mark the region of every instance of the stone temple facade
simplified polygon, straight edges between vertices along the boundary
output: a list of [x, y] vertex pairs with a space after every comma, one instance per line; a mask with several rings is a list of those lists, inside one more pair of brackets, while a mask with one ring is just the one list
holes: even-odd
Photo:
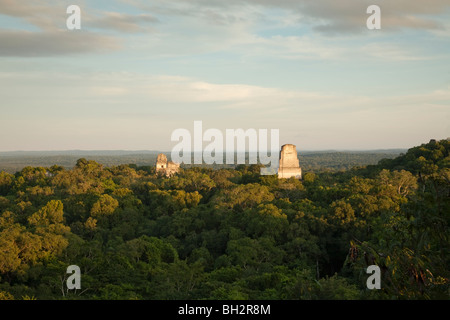
[[287, 144], [282, 146], [280, 153], [279, 165], [278, 174], [278, 178], [289, 178], [294, 177], [297, 179], [302, 179], [302, 171], [299, 165], [298, 155], [296, 150], [296, 146], [291, 144]]
[[173, 175], [179, 171], [180, 165], [171, 161], [168, 161], [167, 156], [164, 154], [159, 154], [157, 158], [156, 165], [156, 172], [157, 174], [161, 174], [166, 176], [169, 177]]

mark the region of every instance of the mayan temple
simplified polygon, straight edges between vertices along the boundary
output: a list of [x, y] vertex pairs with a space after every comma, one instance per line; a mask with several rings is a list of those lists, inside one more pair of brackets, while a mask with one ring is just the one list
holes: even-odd
[[302, 171], [299, 165], [298, 155], [296, 150], [296, 146], [291, 144], [287, 144], [282, 146], [280, 153], [279, 165], [278, 174], [278, 178], [289, 178], [294, 177], [297, 179], [302, 179]]
[[171, 161], [168, 161], [167, 157], [166, 155], [162, 153], [158, 155], [156, 163], [156, 173], [159, 173], [169, 177], [173, 175], [179, 171], [180, 165]]

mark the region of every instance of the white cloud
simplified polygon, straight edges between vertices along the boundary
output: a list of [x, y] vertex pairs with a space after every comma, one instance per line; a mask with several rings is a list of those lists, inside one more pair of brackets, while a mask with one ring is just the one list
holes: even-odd
[[128, 33], [147, 32], [153, 29], [147, 26], [149, 24], [154, 24], [158, 22], [157, 18], [149, 14], [138, 14], [134, 15], [121, 13], [117, 12], [102, 12], [100, 17], [91, 14], [87, 16], [86, 22], [84, 25], [88, 28], [92, 27], [96, 28], [100, 28], [108, 30], [113, 30]]
[[[26, 137], [62, 145], [69, 140], [74, 145], [88, 148], [119, 141], [136, 145], [157, 144], [167, 147], [171, 130], [178, 127], [189, 127], [194, 119], [204, 120], [207, 127], [227, 128], [281, 128], [286, 142], [298, 143], [301, 148], [361, 146], [369, 142], [370, 146], [408, 146], [425, 141], [420, 137], [449, 136], [449, 91], [447, 87], [434, 91], [430, 90], [447, 84], [443, 67], [448, 60], [448, 0], [412, 1], [378, 1], [382, 8], [382, 30], [370, 33], [365, 27], [367, 1], [254, 0], [122, 1], [136, 6], [128, 11], [120, 11], [114, 3], [103, 11], [83, 0], [82, 32], [68, 32], [65, 28], [65, 6], [68, 2], [0, 0], [0, 13], [35, 26], [34, 31], [20, 29], [14, 19], [8, 19], [8, 29], [0, 29], [0, 56], [15, 57], [65, 56], [76, 53], [101, 53], [122, 49], [120, 53], [108, 56], [89, 55], [56, 59], [2, 59], [2, 70], [16, 70], [10, 73], [0, 72], [1, 118], [0, 134], [4, 136], [24, 137], [10, 142], [0, 141], [0, 151], [6, 143], [19, 146], [28, 143]], [[396, 90], [411, 94], [395, 95]], [[420, 94], [412, 94], [419, 90], [431, 92]]]
[[[118, 48], [122, 40], [131, 43], [129, 47], [159, 57], [182, 56], [220, 52], [230, 52], [245, 57], [259, 56], [290, 60], [327, 59], [339, 59], [350, 56], [354, 48], [350, 41], [337, 42], [332, 38], [322, 36], [331, 34], [344, 35], [348, 33], [360, 33], [368, 38], [374, 35], [366, 29], [365, 23], [367, 18], [366, 9], [370, 1], [343, 0], [338, 2], [330, 0], [313, 1], [299, 0], [262, 0], [258, 1], [244, 0], [217, 1], [213, 0], [180, 1], [121, 1], [136, 7], [141, 13], [128, 13], [90, 8], [85, 3], [82, 9], [82, 26], [91, 36], [70, 46], [69, 35], [57, 32], [65, 30], [66, 7], [70, 2], [65, 0], [56, 4], [47, 0], [27, 2], [18, 2], [10, 0], [0, 0], [0, 13], [22, 19], [38, 27], [42, 30], [31, 35], [39, 40], [33, 42], [34, 50], [41, 55], [51, 55], [65, 54], [78, 46], [76, 52], [105, 51]], [[380, 0], [379, 4], [382, 8], [382, 29], [379, 34], [387, 37], [390, 31], [405, 28], [431, 30], [436, 36], [445, 36], [449, 34], [448, 16], [450, 4], [445, 0], [414, 1], [399, 0], [394, 2]], [[16, 34], [4, 34], [5, 39], [2, 43], [4, 55], [31, 56], [26, 35], [22, 30], [17, 30], [17, 39], [12, 39]], [[421, 57], [408, 54], [394, 45], [370, 44], [364, 49], [371, 51], [371, 56], [391, 60], [413, 60]], [[145, 33], [140, 37], [126, 37], [132, 33]], [[311, 33], [310, 28], [320, 31], [321, 35]], [[58, 49], [55, 43], [61, 43], [62, 48]], [[108, 36], [97, 31], [108, 32]], [[69, 46], [69, 50], [64, 50], [64, 46]]]
[[181, 0], [168, 2], [162, 0], [149, 2], [136, 0], [123, 0], [123, 2], [135, 5], [141, 9], [166, 15], [174, 15], [183, 16], [188, 15], [219, 24], [225, 24], [234, 23], [240, 19], [239, 11], [252, 11], [257, 12], [261, 15], [270, 15], [270, 10], [275, 9], [285, 10], [292, 18], [292, 12], [300, 18], [298, 22], [306, 22], [321, 32], [330, 34], [349, 33], [358, 33], [365, 30], [365, 23], [368, 16], [366, 10], [369, 5], [376, 4], [382, 8], [382, 15], [384, 30], [397, 30], [401, 28], [407, 28], [433, 30], [445, 27], [435, 16], [448, 15], [450, 7], [448, 0], [430, 0], [426, 1], [418, 0], [375, 1], [367, 0], [342, 0], [338, 1], [332, 0], [232, 0], [225, 1], [219, 0], [194, 0], [189, 2]]
[[[143, 74], [117, 73], [70, 75], [53, 74], [45, 84], [36, 84], [32, 79], [40, 79], [39, 74], [29, 77], [27, 82], [21, 74], [0, 74], [1, 81], [7, 78], [9, 82], [0, 88], [2, 98], [2, 114], [9, 114], [1, 121], [0, 134], [13, 136], [25, 127], [39, 137], [59, 144], [61, 149], [69, 141], [90, 148], [97, 148], [103, 140], [104, 145], [112, 145], [111, 141], [117, 141], [116, 148], [126, 148], [126, 140], [137, 149], [148, 148], [171, 148], [170, 135], [175, 128], [191, 128], [194, 120], [203, 120], [205, 128], [279, 128], [282, 141], [297, 144], [301, 149], [389, 147], [405, 147], [426, 141], [431, 137], [443, 138], [448, 134], [450, 88], [441, 88], [430, 93], [371, 97], [354, 94], [340, 94], [324, 91], [315, 92], [238, 84], [218, 84], [187, 77], [159, 76], [148, 76]], [[16, 83], [22, 83], [22, 90], [26, 95], [11, 92]], [[59, 132], [60, 128], [52, 123], [64, 123], [64, 135]], [[34, 129], [37, 125], [47, 128], [41, 132]], [[26, 143], [26, 137], [15, 141]], [[6, 149], [5, 143], [0, 143], [0, 149]]]
[[432, 59], [433, 57], [418, 53], [414, 52], [417, 49], [413, 48], [409, 48], [392, 43], [374, 42], [363, 46], [359, 51], [362, 56], [368, 56], [373, 57], [378, 59], [396, 61], [414, 61]]
[[0, 56], [21, 57], [37, 57], [48, 56], [67, 55], [91, 52], [108, 52], [118, 50], [121, 46], [120, 42], [115, 38], [88, 32], [71, 32], [66, 30], [60, 31], [30, 32], [31, 31], [0, 30]]
[[47, 0], [31, 1], [0, 0], [0, 14], [16, 18], [30, 24], [38, 29], [38, 31], [25, 30], [18, 27], [14, 29], [0, 29], [0, 56], [23, 57], [36, 57], [65, 55], [77, 53], [106, 52], [114, 51], [121, 48], [122, 39], [116, 36], [106, 35], [92, 30], [92, 28], [111, 30], [128, 33], [146, 31], [151, 30], [146, 26], [157, 22], [156, 18], [148, 14], [140, 14], [134, 15], [115, 12], [99, 12], [81, 4], [81, 11], [82, 31], [69, 31], [66, 27], [66, 20], [68, 16], [66, 10], [71, 1], [67, 0], [56, 2]]

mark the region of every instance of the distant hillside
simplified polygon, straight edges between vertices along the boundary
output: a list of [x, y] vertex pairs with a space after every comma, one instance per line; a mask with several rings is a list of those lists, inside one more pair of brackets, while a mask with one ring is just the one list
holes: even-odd
[[450, 168], [450, 142], [447, 138], [446, 140], [430, 140], [429, 143], [411, 148], [404, 154], [392, 159], [383, 159], [378, 165], [384, 169], [397, 170], [407, 170], [413, 173], [430, 173], [435, 171], [439, 168]]
[[384, 151], [380, 152], [375, 150], [376, 151], [365, 151], [357, 152], [353, 151], [341, 152], [330, 152], [300, 153], [299, 157], [300, 165], [304, 171], [318, 171], [326, 169], [334, 171], [348, 170], [352, 168], [370, 165], [376, 165], [381, 159], [392, 159], [400, 155], [402, 151], [390, 152]]
[[161, 151], [149, 150], [139, 150], [135, 151], [125, 150], [61, 150], [57, 151], [16, 151], [0, 152], [0, 157], [39, 157], [62, 156], [81, 156], [85, 157], [94, 156], [113, 156], [136, 155], [150, 155], [157, 154]]
[[14, 173], [21, 170], [25, 167], [29, 166], [36, 167], [50, 167], [54, 165], [58, 165], [68, 169], [74, 167], [78, 159], [83, 158], [93, 160], [106, 166], [116, 166], [122, 164], [134, 164], [140, 166], [152, 165], [155, 163], [158, 152], [155, 151], [144, 154], [140, 153], [126, 154], [114, 153], [106, 154], [98, 154], [94, 152], [88, 153], [67, 153], [57, 154], [52, 152], [48, 154], [44, 152], [40, 152], [33, 155], [27, 152], [22, 155], [15, 153], [10, 155], [0, 154], [0, 171], [2, 170], [10, 173]]
[[[161, 151], [89, 151], [73, 150], [71, 151], [49, 151], [25, 152], [21, 151], [13, 152], [0, 152], [0, 171], [5, 171], [11, 173], [19, 171], [28, 166], [37, 167], [50, 167], [54, 165], [58, 165], [69, 169], [74, 167], [78, 159], [83, 158], [93, 160], [106, 166], [116, 166], [122, 164], [131, 164], [139, 166], [154, 166], [157, 155]], [[299, 158], [301, 167], [307, 171], [334, 170], [346, 170], [358, 166], [375, 165], [382, 159], [392, 159], [399, 155], [407, 150], [396, 149], [394, 150], [352, 151], [303, 151], [299, 152]], [[214, 169], [225, 167], [234, 167], [225, 165], [212, 165]], [[171, 152], [163, 152], [169, 156]], [[183, 167], [191, 167], [188, 164]]]

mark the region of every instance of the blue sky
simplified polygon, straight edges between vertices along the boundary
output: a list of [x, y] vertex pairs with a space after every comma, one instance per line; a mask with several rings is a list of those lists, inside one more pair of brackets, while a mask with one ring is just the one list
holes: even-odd
[[[204, 129], [280, 129], [280, 143], [294, 143], [298, 150], [408, 148], [435, 139], [450, 137], [450, 2], [446, 0], [412, 1], [317, 0], [232, 0], [228, 1], [204, 0], [141, 1], [136, 0], [94, 1], [24, 1], [0, 0], [0, 151], [25, 150], [114, 149], [137, 150], [169, 150], [176, 144], [169, 139], [176, 128], [193, 129], [193, 121], [202, 120]], [[81, 30], [69, 31], [66, 27], [66, 9], [71, 3], [81, 7]], [[366, 8], [373, 3], [381, 7], [381, 30], [368, 30]]]

